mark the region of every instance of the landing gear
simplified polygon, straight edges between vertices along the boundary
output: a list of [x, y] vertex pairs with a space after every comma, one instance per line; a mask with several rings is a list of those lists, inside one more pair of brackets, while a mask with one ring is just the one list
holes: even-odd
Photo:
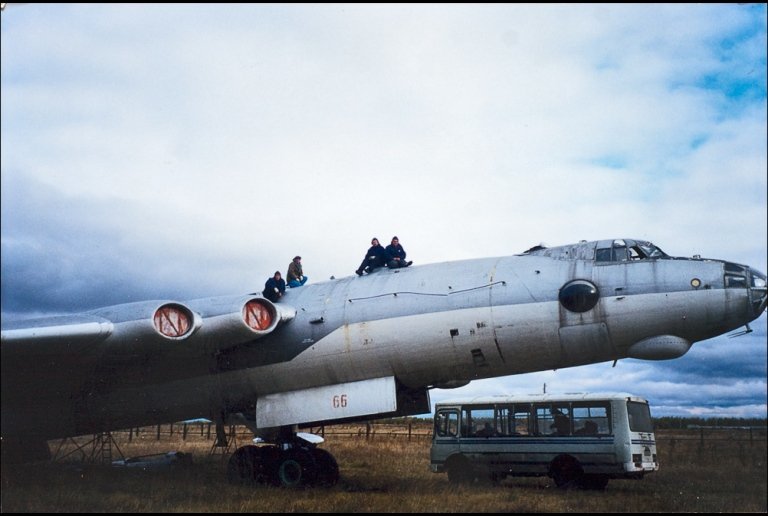
[[309, 441], [295, 434], [286, 435], [282, 434], [277, 443], [269, 444], [244, 446], [235, 451], [228, 463], [227, 474], [230, 482], [250, 485], [263, 483], [290, 488], [296, 488], [306, 486], [331, 486], [336, 484], [339, 478], [338, 464], [330, 453], [317, 447], [317, 443]]
[[277, 466], [277, 475], [273, 482], [282, 487], [293, 488], [310, 485], [313, 485], [317, 475], [318, 467], [310, 450], [306, 449], [297, 448], [285, 451], [279, 456], [276, 462]]

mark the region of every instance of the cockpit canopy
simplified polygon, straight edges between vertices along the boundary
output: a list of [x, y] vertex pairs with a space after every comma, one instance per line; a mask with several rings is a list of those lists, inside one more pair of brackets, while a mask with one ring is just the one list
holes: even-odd
[[550, 248], [539, 245], [531, 248], [522, 254], [527, 255], [535, 255], [561, 259], [572, 259], [593, 260], [598, 263], [617, 262], [665, 258], [670, 257], [657, 246], [647, 241], [628, 239], [614, 239], [588, 242], [584, 241], [572, 245]]
[[650, 242], [644, 241], [625, 239], [618, 239], [614, 240], [598, 241], [596, 246], [595, 257], [595, 262], [608, 262], [627, 261], [669, 257], [661, 249]]

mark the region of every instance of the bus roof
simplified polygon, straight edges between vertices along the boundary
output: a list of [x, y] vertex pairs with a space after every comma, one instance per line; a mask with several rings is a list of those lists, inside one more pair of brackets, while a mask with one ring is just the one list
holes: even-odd
[[647, 402], [644, 398], [632, 394], [620, 392], [601, 392], [597, 393], [567, 393], [559, 394], [555, 393], [539, 394], [513, 395], [494, 395], [473, 397], [469, 397], [444, 400], [435, 404], [435, 407], [462, 405], [487, 405], [509, 403], [551, 402], [562, 401], [587, 401], [628, 399], [632, 401]]

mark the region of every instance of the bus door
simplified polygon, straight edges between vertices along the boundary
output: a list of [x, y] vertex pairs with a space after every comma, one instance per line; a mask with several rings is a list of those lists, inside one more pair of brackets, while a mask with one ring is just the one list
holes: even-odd
[[459, 442], [460, 430], [460, 421], [459, 410], [456, 408], [442, 408], [437, 410], [434, 420], [433, 436], [433, 440], [430, 452], [431, 465], [438, 467], [442, 467], [450, 456], [459, 452], [460, 448]]

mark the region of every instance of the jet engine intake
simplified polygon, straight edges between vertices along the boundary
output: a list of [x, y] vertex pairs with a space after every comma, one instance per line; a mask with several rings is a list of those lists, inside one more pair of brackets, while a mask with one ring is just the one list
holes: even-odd
[[203, 319], [203, 326], [200, 332], [200, 338], [205, 339], [210, 347], [221, 349], [229, 348], [264, 337], [276, 329], [278, 325], [294, 318], [296, 314], [296, 309], [284, 305], [280, 306], [264, 298], [255, 296], [238, 297], [213, 300], [198, 300], [190, 303], [193, 308], [199, 306]]
[[199, 321], [195, 322], [195, 315], [185, 306], [175, 303], [166, 303], [155, 310], [153, 317], [153, 323], [154, 327], [160, 335], [170, 339], [184, 339], [188, 337], [196, 330], [199, 325]]
[[110, 345], [129, 348], [139, 343], [151, 346], [157, 343], [172, 341], [185, 341], [194, 335], [200, 328], [203, 320], [188, 305], [173, 301], [147, 301], [106, 307], [88, 312], [92, 316], [97, 316], [110, 322], [113, 329], [107, 340]]

